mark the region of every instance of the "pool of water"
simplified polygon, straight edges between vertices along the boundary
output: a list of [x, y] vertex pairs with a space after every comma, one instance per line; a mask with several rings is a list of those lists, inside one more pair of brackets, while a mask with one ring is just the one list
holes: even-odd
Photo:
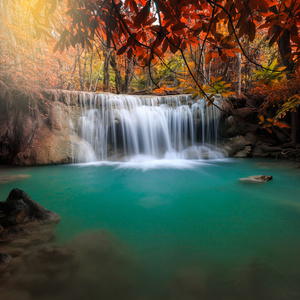
[[[135, 265], [137, 293], [129, 299], [287, 299], [300, 299], [300, 170], [295, 163], [271, 160], [239, 159], [229, 159], [211, 162], [187, 162], [179, 161], [173, 164], [159, 162], [145, 163], [85, 164], [75, 165], [0, 169], [0, 174], [30, 174], [31, 178], [0, 185], [1, 200], [5, 200], [11, 189], [17, 187], [24, 190], [35, 200], [47, 208], [56, 211], [62, 218], [56, 229], [57, 242], [62, 244], [87, 231], [104, 230], [118, 242], [130, 255], [130, 262]], [[263, 184], [251, 184], [239, 181], [239, 178], [258, 174], [273, 175], [273, 180]], [[96, 296], [89, 299], [101, 299]]]

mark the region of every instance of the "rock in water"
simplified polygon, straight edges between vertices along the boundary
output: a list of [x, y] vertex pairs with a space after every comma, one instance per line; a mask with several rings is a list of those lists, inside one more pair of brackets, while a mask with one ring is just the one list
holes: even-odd
[[273, 179], [273, 176], [263, 175], [253, 175], [255, 176], [250, 176], [246, 178], [240, 178], [240, 181], [254, 183], [264, 183]]
[[59, 222], [59, 216], [54, 212], [46, 209], [42, 206], [33, 200], [25, 191], [15, 188], [10, 193], [6, 200], [7, 201], [0, 202], [0, 225], [6, 229], [13, 226], [25, 224], [31, 222], [46, 223]]

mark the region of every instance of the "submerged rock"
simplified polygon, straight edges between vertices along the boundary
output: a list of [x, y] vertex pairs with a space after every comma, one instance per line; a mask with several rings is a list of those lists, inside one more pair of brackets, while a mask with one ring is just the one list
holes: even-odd
[[42, 206], [33, 200], [25, 191], [15, 188], [10, 193], [6, 200], [7, 201], [0, 202], [0, 225], [4, 227], [4, 229], [18, 225], [26, 224], [30, 222], [46, 223], [57, 222], [59, 221], [59, 216], [54, 212], [46, 209]]
[[246, 178], [240, 178], [240, 181], [254, 183], [264, 183], [273, 179], [273, 176], [263, 175], [253, 175], [255, 176], [250, 176]]

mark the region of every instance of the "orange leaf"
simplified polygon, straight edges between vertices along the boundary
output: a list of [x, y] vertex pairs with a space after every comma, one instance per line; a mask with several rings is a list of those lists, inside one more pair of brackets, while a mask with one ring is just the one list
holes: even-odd
[[281, 128], [290, 128], [292, 127], [286, 124], [287, 123], [275, 121], [273, 124]]
[[208, 64], [212, 59], [212, 52], [208, 52], [205, 56], [205, 63]]

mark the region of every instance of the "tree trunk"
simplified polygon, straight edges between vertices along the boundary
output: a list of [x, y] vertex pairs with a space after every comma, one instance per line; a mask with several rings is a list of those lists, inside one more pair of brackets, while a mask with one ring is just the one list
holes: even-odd
[[115, 73], [115, 82], [116, 92], [118, 95], [121, 91], [122, 85], [122, 80], [120, 70], [117, 65], [115, 54], [113, 52], [113, 55], [111, 57], [110, 64], [113, 69]]
[[290, 35], [290, 31], [287, 29], [285, 29], [282, 34], [277, 43], [278, 45], [279, 52], [283, 63], [286, 68], [287, 66], [287, 76], [294, 73], [294, 62], [290, 59], [291, 55], [291, 50]]
[[[290, 58], [291, 50], [290, 33], [288, 29], [285, 29], [283, 33], [277, 42], [280, 55], [283, 63], [286, 68], [287, 78], [291, 78], [291, 77], [295, 70], [294, 67], [294, 63]], [[300, 143], [300, 127], [299, 129], [300, 121], [300, 112], [298, 108], [297, 111], [291, 113], [292, 120], [291, 129], [291, 139], [293, 144], [296, 145]]]
[[127, 59], [126, 57], [125, 64], [125, 73], [124, 88], [124, 92], [126, 93], [130, 93], [131, 91], [131, 85], [133, 77], [133, 73], [135, 65], [133, 59]]
[[[290, 33], [289, 29], [284, 29], [284, 30], [277, 42], [280, 55], [283, 63], [286, 68], [286, 72], [287, 78], [290, 78], [291, 76], [295, 71], [294, 67], [294, 62], [290, 59], [291, 49]], [[299, 109], [297, 109], [297, 111], [292, 113], [291, 115], [292, 119], [291, 138], [293, 144], [296, 145], [300, 143], [300, 135], [299, 130], [300, 132], [299, 126], [300, 124], [299, 119], [300, 121]], [[277, 11], [276, 6], [270, 7], [270, 11], [277, 13]], [[274, 30], [280, 30], [279, 26], [274, 26]]]
[[103, 80], [103, 89], [105, 92], [109, 92], [110, 90], [110, 85], [109, 87], [110, 81], [109, 70], [111, 55], [111, 50], [107, 48], [107, 49], [104, 50], [104, 63]]
[[91, 51], [90, 66], [89, 86], [89, 91], [93, 90], [92, 89], [93, 81], [93, 63], [94, 55], [94, 51], [92, 50], [94, 50], [92, 47]]
[[145, 68], [146, 76], [146, 89], [152, 91], [152, 81], [149, 73], [149, 69], [147, 68]]
[[242, 69], [241, 58], [241, 53], [238, 53], [237, 57], [238, 59], [238, 78], [237, 93], [239, 97], [241, 94], [242, 78], [242, 71], [241, 73]]
[[205, 57], [205, 49], [203, 49], [202, 56], [203, 57], [199, 59], [202, 59], [203, 77], [203, 84], [206, 84], [206, 80], [207, 76], [206, 72]]
[[78, 73], [80, 86], [80, 90], [83, 91], [84, 89], [84, 85], [82, 79], [82, 75], [81, 60], [80, 46], [78, 42], [77, 47], [77, 51], [78, 59], [77, 57], [78, 65]]

